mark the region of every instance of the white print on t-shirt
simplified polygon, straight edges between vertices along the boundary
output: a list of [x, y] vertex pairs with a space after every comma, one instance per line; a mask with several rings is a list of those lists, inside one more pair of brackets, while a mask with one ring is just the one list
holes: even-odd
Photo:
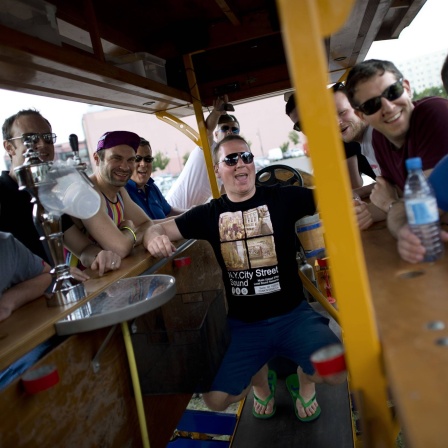
[[221, 244], [221, 251], [228, 273], [233, 295], [242, 296], [271, 293], [275, 291], [280, 291], [279, 277], [273, 232], [273, 228], [268, 207], [266, 205], [245, 211], [221, 213], [219, 220], [219, 229]]

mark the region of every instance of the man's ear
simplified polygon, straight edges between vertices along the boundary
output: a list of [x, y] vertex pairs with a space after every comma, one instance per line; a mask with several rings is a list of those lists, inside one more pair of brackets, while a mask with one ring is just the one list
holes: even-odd
[[4, 139], [3, 144], [5, 150], [9, 155], [11, 157], [15, 155], [15, 151], [16, 149], [12, 143], [12, 142], [5, 140]]
[[403, 82], [403, 86], [405, 90], [408, 94], [411, 99], [412, 99], [413, 94], [409, 81], [406, 79], [404, 79]]
[[365, 121], [365, 116], [361, 111], [354, 109], [354, 111], [357, 116], [364, 121]]
[[97, 152], [96, 151], [93, 155], [93, 157], [95, 161], [96, 166], [100, 166], [99, 165], [100, 160]]
[[219, 168], [219, 164], [215, 164], [214, 166], [214, 170], [215, 174], [219, 179], [220, 177]]

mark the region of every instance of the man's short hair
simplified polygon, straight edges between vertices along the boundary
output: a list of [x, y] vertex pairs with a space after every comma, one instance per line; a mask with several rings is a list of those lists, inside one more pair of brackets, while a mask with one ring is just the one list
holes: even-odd
[[217, 144], [213, 150], [213, 163], [216, 164], [219, 162], [219, 153], [222, 145], [230, 141], [237, 140], [241, 141], [247, 145], [250, 151], [250, 148], [247, 142], [244, 138], [239, 135], [235, 134], [230, 134], [224, 138], [219, 142]]
[[296, 109], [295, 97], [295, 93], [292, 93], [289, 97], [286, 103], [285, 109], [286, 115], [288, 115], [289, 116], [294, 109]]
[[223, 123], [234, 122], [238, 123], [239, 126], [239, 123], [235, 116], [233, 115], [227, 114], [223, 114], [225, 115], [221, 115], [218, 120], [218, 125]]
[[139, 146], [150, 146], [150, 144], [148, 140], [142, 137], [140, 137], [140, 142]]
[[447, 56], [442, 67], [441, 74], [442, 80], [446, 93], [448, 93], [448, 54]]
[[354, 101], [354, 97], [357, 85], [361, 82], [366, 81], [378, 74], [382, 75], [386, 72], [390, 72], [395, 76], [396, 80], [403, 78], [402, 74], [392, 62], [383, 60], [371, 59], [357, 64], [352, 68], [348, 74], [346, 84], [346, 94], [351, 106], [355, 108], [359, 105]]
[[342, 82], [337, 82], [331, 86], [333, 93], [340, 92], [345, 94], [346, 96], [346, 88], [344, 83]]
[[3, 124], [2, 129], [3, 139], [8, 140], [12, 138], [12, 127], [15, 121], [22, 116], [33, 115], [39, 116], [45, 120], [48, 124], [51, 130], [51, 125], [48, 120], [43, 117], [40, 112], [35, 109], [24, 109], [11, 116], [6, 119]]

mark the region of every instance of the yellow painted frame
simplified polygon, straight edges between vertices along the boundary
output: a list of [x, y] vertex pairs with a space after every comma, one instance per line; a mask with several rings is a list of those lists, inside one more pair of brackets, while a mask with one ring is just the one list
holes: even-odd
[[362, 251], [360, 237], [352, 207], [351, 194], [341, 141], [335, 118], [336, 113], [330, 91], [326, 90], [328, 70], [323, 38], [336, 31], [346, 20], [354, 4], [354, 0], [277, 0], [281, 21], [285, 48], [293, 84], [297, 90], [296, 102], [298, 106], [303, 127], [306, 131], [313, 163], [317, 197], [326, 232], [326, 246], [331, 261], [332, 277], [339, 305], [339, 319], [342, 326], [351, 387], [359, 399], [357, 403], [362, 415], [363, 429], [362, 440], [366, 446], [381, 447], [394, 447], [397, 427], [387, 406], [387, 383], [382, 363], [382, 356], [369, 289], [365, 263]]

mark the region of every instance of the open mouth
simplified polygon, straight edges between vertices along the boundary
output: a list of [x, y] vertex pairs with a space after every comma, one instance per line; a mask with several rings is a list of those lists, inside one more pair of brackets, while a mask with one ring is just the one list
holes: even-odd
[[399, 112], [392, 117], [387, 120], [384, 121], [388, 124], [392, 123], [400, 118], [402, 113], [400, 110]]

